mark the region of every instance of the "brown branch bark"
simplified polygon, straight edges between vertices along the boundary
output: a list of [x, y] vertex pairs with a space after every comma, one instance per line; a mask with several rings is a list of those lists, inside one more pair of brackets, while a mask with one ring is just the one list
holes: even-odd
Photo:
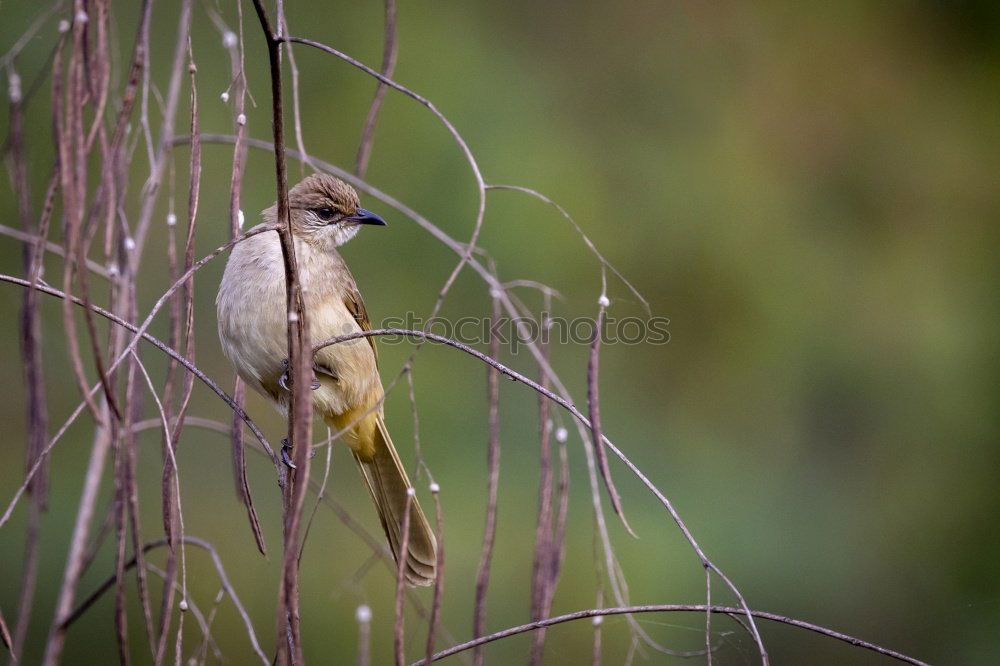
[[279, 591], [276, 627], [278, 639], [277, 660], [279, 664], [304, 663], [299, 632], [298, 547], [301, 520], [310, 467], [312, 418], [310, 382], [311, 378], [311, 363], [309, 329], [301, 291], [293, 237], [290, 225], [284, 137], [281, 71], [281, 43], [280, 27], [283, 23], [280, 2], [277, 20], [278, 32], [274, 30], [261, 0], [254, 0], [254, 5], [267, 45], [270, 68], [276, 187], [277, 191], [277, 214], [286, 285], [288, 359], [293, 383], [289, 413], [289, 438], [295, 469], [289, 470], [284, 490], [284, 542], [282, 583]]

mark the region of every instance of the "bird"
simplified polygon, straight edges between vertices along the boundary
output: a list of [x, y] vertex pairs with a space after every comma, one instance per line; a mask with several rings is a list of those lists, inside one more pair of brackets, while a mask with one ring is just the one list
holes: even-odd
[[[325, 347], [315, 354], [312, 402], [315, 411], [348, 445], [369, 491], [394, 558], [405, 562], [405, 581], [412, 586], [432, 585], [436, 577], [437, 543], [386, 427], [383, 411], [384, 392], [379, 375], [374, 337], [358, 338]], [[288, 191], [289, 217], [310, 339], [317, 341], [371, 329], [367, 311], [354, 277], [336, 248], [351, 240], [364, 225], [386, 226], [384, 219], [360, 206], [358, 194], [349, 184], [327, 173], [309, 175]], [[230, 253], [216, 300], [218, 331], [223, 351], [243, 381], [286, 413], [289, 407], [287, 326], [285, 272], [278, 231], [265, 231], [238, 242]], [[410, 516], [407, 553], [401, 553], [402, 530], [409, 495]], [[277, 223], [277, 206], [273, 205], [261, 212], [265, 224]]]

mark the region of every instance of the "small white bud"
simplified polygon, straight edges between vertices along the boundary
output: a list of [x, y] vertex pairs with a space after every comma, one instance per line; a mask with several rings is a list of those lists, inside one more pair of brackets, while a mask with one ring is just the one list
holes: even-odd
[[600, 615], [596, 615], [592, 617], [592, 624], [595, 628], [596, 627], [600, 626], [603, 622], [604, 618], [604, 616]]
[[8, 91], [10, 100], [12, 103], [16, 103], [20, 102], [22, 98], [21, 79], [19, 75], [15, 72], [10, 72], [8, 77], [9, 85]]
[[136, 248], [136, 244], [133, 238], [127, 237], [124, 241], [124, 246], [126, 250], [131, 252]]
[[298, 322], [300, 320], [296, 311], [292, 311], [288, 313], [288, 321], [294, 322]]
[[186, 599], [182, 599], [179, 603], [179, 607], [180, 611], [184, 612], [188, 610], [190, 608]]
[[236, 123], [241, 126], [245, 125], [247, 121], [245, 114], [242, 113], [238, 115], [236, 119]]
[[86, 12], [81, 10], [76, 13], [74, 17], [74, 21], [78, 23], [84, 24], [88, 22], [88, 16]]
[[245, 216], [243, 211], [240, 208], [238, 211], [238, 225], [241, 230], [244, 226], [245, 220]]
[[567, 441], [568, 437], [568, 430], [564, 427], [559, 427], [555, 433], [555, 437], [558, 442], [563, 443]]
[[220, 96], [220, 98], [223, 103], [227, 103], [229, 100], [230, 96], [228, 91], [223, 91]]
[[372, 615], [372, 611], [368, 605], [363, 604], [358, 606], [356, 610], [356, 620], [360, 623], [367, 623], [371, 621]]
[[236, 34], [231, 31], [226, 31], [223, 36], [223, 40], [222, 40], [224, 48], [231, 48], [235, 47], [238, 42], [238, 38]]
[[406, 489], [406, 495], [410, 497], [414, 497], [416, 493], [414, 488], [411, 486]]
[[610, 301], [607, 296], [602, 294], [599, 298], [597, 303], [601, 306], [606, 308], [610, 305]]
[[59, 33], [63, 34], [69, 31], [70, 27], [70, 22], [64, 19], [59, 21], [58, 28]]
[[118, 267], [116, 263], [110, 263], [107, 267], [107, 272], [110, 277], [114, 277], [118, 276], [119, 272]]
[[166, 220], [166, 224], [170, 227], [176, 226], [177, 220], [177, 216], [173, 212], [167, 214]]
[[429, 486], [429, 489], [432, 494], [436, 494], [440, 492], [440, 485], [436, 482], [431, 482]]

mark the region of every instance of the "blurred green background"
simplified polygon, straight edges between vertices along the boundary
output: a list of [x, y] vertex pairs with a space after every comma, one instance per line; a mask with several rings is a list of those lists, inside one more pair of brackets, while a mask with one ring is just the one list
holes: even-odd
[[[1000, 208], [1000, 10], [991, 2], [614, 3], [446, 2], [401, 2], [397, 80], [433, 100], [466, 138], [488, 182], [529, 185], [561, 203], [670, 324], [666, 346], [606, 346], [601, 360], [602, 419], [606, 431], [673, 501], [711, 558], [737, 583], [752, 606], [825, 625], [936, 663], [994, 663], [1000, 655], [1000, 540], [995, 524], [998, 512], [997, 212]], [[470, 636], [474, 580], [485, 510], [486, 386], [483, 366], [450, 350], [426, 347], [414, 374], [423, 453], [442, 490], [448, 555], [443, 625], [460, 641]], [[188, 427], [179, 454], [187, 532], [213, 540], [268, 652], [272, 651], [280, 540], [280, 500], [271, 466], [255, 455], [249, 473], [272, 556], [258, 557], [231, 482], [227, 437]], [[391, 658], [392, 579], [379, 565], [360, 581], [351, 580], [370, 551], [326, 510], [319, 510], [302, 563], [303, 629], [307, 656], [315, 663], [352, 662], [357, 647], [355, 608], [365, 602], [373, 609], [374, 664]], [[453, 140], [427, 111], [408, 98], [390, 92], [379, 123], [368, 181], [424, 214], [458, 240], [468, 239], [477, 202], [473, 178]], [[556, 314], [592, 317], [600, 284], [598, 265], [568, 225], [551, 209], [518, 193], [490, 193], [482, 241], [504, 279], [540, 279], [563, 292]], [[538, 463], [536, 400], [526, 387], [503, 382], [499, 536], [488, 605], [488, 626], [497, 629], [527, 620]], [[367, 196], [363, 203], [390, 220], [388, 230], [367, 231], [345, 249], [374, 319], [428, 312], [456, 257], [413, 223]], [[637, 541], [609, 514], [610, 529], [635, 603], [703, 603], [704, 577], [695, 557], [661, 507], [620, 464], [611, 463]], [[374, 85], [370, 78], [332, 57], [298, 46], [304, 139], [311, 153], [350, 169]], [[25, 663], [38, 662], [62, 573], [93, 430], [85, 420], [72, 427], [52, 455], [52, 497], [41, 538], [40, 581]], [[0, 497], [5, 507], [23, 477], [25, 402], [17, 340], [18, 287], [1, 286], [0, 372], [11, 381], [0, 407]], [[382, 4], [286, 2], [292, 33], [325, 41], [377, 67], [382, 53]], [[570, 438], [572, 487], [567, 559], [553, 612], [594, 607], [593, 525], [581, 443]], [[197, 3], [193, 36], [203, 132], [231, 132], [231, 110], [218, 99], [229, 82], [229, 64], [217, 32]], [[789, 627], [762, 625], [775, 664], [887, 663], [875, 655]], [[197, 256], [226, 241], [230, 148], [205, 145]], [[139, 311], [145, 313], [166, 284], [163, 223], [171, 196], [183, 221], [188, 153], [179, 147], [144, 257]], [[68, 368], [58, 302], [48, 299], [43, 309], [52, 432], [80, 399]], [[214, 296], [224, 264], [219, 259], [196, 278], [198, 364], [228, 388], [232, 379], [215, 334]], [[115, 661], [111, 597], [106, 597], [70, 630], [66, 663]], [[47, 79], [32, 102], [27, 136], [32, 203], [37, 211], [53, 159]], [[250, 135], [270, 139], [269, 91], [263, 41], [247, 4], [247, 69], [256, 106], [247, 109]], [[0, 607], [13, 627], [21, 572], [26, 503], [0, 532]], [[147, 540], [159, 537], [159, 435], [142, 434], [139, 485]], [[377, 521], [345, 450], [336, 450], [331, 491], [376, 535]], [[658, 640], [680, 650], [702, 645], [702, 618], [651, 614], [638, 620]], [[176, 2], [154, 8], [151, 81], [164, 91], [176, 28]], [[589, 660], [592, 629], [586, 621], [551, 629], [547, 653], [552, 664]], [[251, 151], [243, 203], [249, 220], [274, 200], [271, 156]], [[249, 663], [253, 653], [229, 601], [220, 606], [213, 632], [229, 663]], [[484, 315], [490, 304], [483, 282], [466, 270], [444, 306], [445, 316]], [[733, 621], [717, 619], [718, 663], [754, 663], [755, 648]], [[209, 559], [194, 549], [188, 551], [190, 597], [207, 612], [219, 587]], [[406, 460], [413, 461], [412, 424], [404, 384], [387, 399], [387, 419]], [[555, 348], [555, 363], [580, 405], [585, 404], [586, 347]], [[0, 47], [6, 52], [36, 15], [39, 3], [0, 4]], [[16, 62], [26, 85], [43, 67], [56, 36], [53, 18]], [[621, 663], [630, 642], [625, 620], [610, 617], [603, 628], [605, 662]], [[133, 2], [113, 5], [117, 52], [127, 60], [137, 19]], [[522, 663], [531, 640], [522, 635], [490, 646], [492, 663]], [[282, 436], [281, 418], [255, 395], [248, 408], [273, 442]], [[642, 309], [621, 283], [610, 280], [611, 316], [642, 315]], [[197, 384], [191, 414], [226, 421], [226, 406]], [[114, 569], [110, 542], [84, 577], [79, 596], [86, 595]], [[131, 578], [131, 651], [139, 664], [149, 660]], [[1, 271], [23, 275], [18, 241], [0, 238]], [[129, 220], [148, 170], [141, 146], [132, 163]], [[393, 377], [411, 347], [382, 345], [383, 379]], [[6, 178], [0, 196], [5, 225], [17, 226], [14, 199]], [[422, 655], [423, 630], [411, 613], [406, 654]], [[164, 364], [148, 347], [143, 355], [160, 383]], [[210, 3], [235, 26], [234, 3]], [[505, 360], [530, 372], [531, 360], [523, 353]], [[189, 124], [185, 89], [177, 128]], [[189, 621], [186, 646], [195, 646], [199, 633]], [[47, 275], [61, 275], [61, 263], [50, 257]], [[733, 601], [717, 584], [712, 601]], [[152, 330], [165, 336], [165, 317]]]

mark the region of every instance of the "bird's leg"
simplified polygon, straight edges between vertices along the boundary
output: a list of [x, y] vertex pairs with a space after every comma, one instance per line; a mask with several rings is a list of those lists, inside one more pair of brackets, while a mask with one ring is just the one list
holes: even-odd
[[[279, 386], [284, 390], [289, 391], [292, 383], [291, 376], [289, 370], [289, 361], [287, 358], [282, 360], [282, 364], [284, 369], [278, 379]], [[320, 388], [321, 385], [319, 380], [316, 375], [316, 366], [314, 363], [313, 372], [313, 378], [310, 384], [312, 390], [316, 390]]]

